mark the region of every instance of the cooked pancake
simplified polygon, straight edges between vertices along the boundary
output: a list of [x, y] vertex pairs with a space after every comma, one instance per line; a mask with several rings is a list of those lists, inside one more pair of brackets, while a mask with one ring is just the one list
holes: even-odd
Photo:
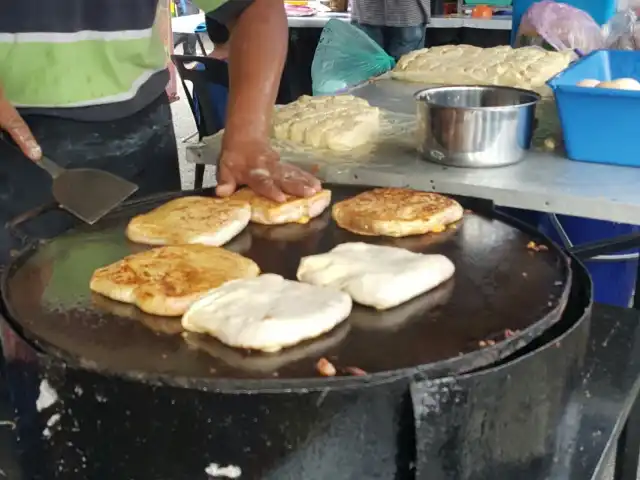
[[337, 203], [333, 206], [332, 215], [337, 224], [342, 228], [360, 235], [400, 237], [423, 234], [431, 232], [442, 232], [448, 225], [461, 219], [463, 215], [463, 208], [459, 203], [452, 199], [436, 193], [399, 188], [378, 188]]
[[214, 246], [222, 246], [241, 232], [248, 225], [251, 215], [251, 206], [246, 202], [237, 200], [195, 196], [189, 196], [173, 200], [147, 213], [134, 217], [129, 223], [126, 230], [127, 237], [134, 242], [152, 245], [166, 245], [199, 244]]
[[164, 316], [180, 316], [197, 300], [205, 294], [231, 280], [254, 277], [259, 274], [259, 267], [252, 260], [221, 248], [198, 245], [183, 245], [162, 247], [131, 255], [113, 264], [97, 269], [92, 276], [90, 284], [91, 290], [117, 301], [133, 304], [146, 313]]
[[312, 219], [322, 214], [329, 205], [331, 201], [331, 192], [328, 190], [323, 190], [311, 197], [303, 198], [288, 196], [286, 201], [282, 203], [273, 201], [258, 195], [248, 188], [244, 188], [235, 193], [231, 198], [240, 201], [248, 202], [251, 206], [251, 221], [261, 224], [268, 225], [277, 225], [291, 223], [298, 223], [303, 224], [307, 223]]
[[337, 289], [311, 285], [288, 280], [276, 274], [266, 274], [258, 277], [230, 282], [208, 294], [192, 305], [182, 319], [182, 327], [188, 332], [209, 334], [228, 346], [268, 352], [274, 352], [320, 336], [332, 330], [346, 319], [351, 311], [352, 303], [350, 296]]

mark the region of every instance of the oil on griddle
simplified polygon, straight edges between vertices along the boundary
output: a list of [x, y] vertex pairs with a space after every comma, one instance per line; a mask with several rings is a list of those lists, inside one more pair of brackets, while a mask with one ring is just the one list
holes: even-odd
[[[350, 241], [363, 241], [397, 246], [425, 253], [442, 253], [457, 265], [454, 278], [433, 291], [397, 308], [382, 312], [355, 305], [348, 322], [323, 337], [273, 355], [257, 354], [226, 347], [212, 338], [190, 334], [182, 337], [178, 319], [161, 318], [143, 314], [134, 308], [97, 296], [89, 291], [89, 279], [94, 269], [147, 247], [133, 244], [124, 237], [124, 229], [129, 218], [161, 202], [127, 206], [93, 226], [84, 226], [41, 245], [19, 262], [7, 278], [6, 298], [13, 317], [24, 329], [26, 335], [47, 351], [111, 372], [175, 375], [185, 377], [252, 378], [317, 378], [316, 363], [320, 357], [327, 357], [338, 367], [356, 367], [370, 373], [393, 370], [440, 361], [482, 348], [487, 342], [500, 341], [509, 332], [527, 328], [558, 307], [568, 279], [567, 262], [555, 249], [538, 253], [526, 247], [534, 237], [503, 222], [470, 213], [458, 224], [442, 233], [400, 239], [361, 237], [339, 229], [326, 213], [308, 224], [273, 227], [252, 225], [226, 247], [255, 260], [264, 272], [278, 273], [293, 280], [301, 257], [330, 250], [337, 244]], [[363, 189], [332, 186], [334, 202], [359, 193]]]

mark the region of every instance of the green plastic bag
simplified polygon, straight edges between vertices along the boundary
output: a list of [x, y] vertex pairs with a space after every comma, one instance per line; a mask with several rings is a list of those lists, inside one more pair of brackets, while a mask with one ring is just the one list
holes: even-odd
[[373, 77], [383, 74], [394, 67], [395, 61], [379, 45], [360, 29], [347, 23], [332, 18], [326, 25], [322, 33], [316, 50], [311, 69], [313, 94], [318, 95], [334, 94], [362, 83]]

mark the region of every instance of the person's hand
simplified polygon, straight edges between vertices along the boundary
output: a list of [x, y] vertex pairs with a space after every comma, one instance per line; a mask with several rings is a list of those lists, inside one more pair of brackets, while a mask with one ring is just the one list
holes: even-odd
[[246, 141], [242, 143], [232, 143], [223, 147], [219, 163], [217, 195], [223, 197], [230, 196], [240, 185], [246, 185], [258, 194], [278, 202], [284, 202], [287, 194], [299, 197], [309, 197], [319, 192], [322, 188], [320, 181], [310, 174], [294, 166], [280, 163], [278, 154], [270, 147], [268, 141]]
[[42, 155], [41, 149], [27, 125], [13, 106], [5, 97], [2, 87], [0, 85], [0, 130], [6, 131], [13, 140], [27, 157], [33, 160], [39, 160]]

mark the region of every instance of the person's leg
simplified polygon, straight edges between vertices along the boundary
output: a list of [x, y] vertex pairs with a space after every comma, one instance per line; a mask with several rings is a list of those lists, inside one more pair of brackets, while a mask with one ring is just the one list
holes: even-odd
[[402, 56], [410, 52], [424, 47], [426, 34], [426, 25], [404, 27], [388, 27], [387, 32], [388, 37], [386, 47], [388, 54], [397, 60]]
[[364, 32], [381, 47], [385, 48], [384, 34], [383, 29], [385, 27], [362, 24], [356, 22], [352, 22], [353, 25], [356, 26]]

